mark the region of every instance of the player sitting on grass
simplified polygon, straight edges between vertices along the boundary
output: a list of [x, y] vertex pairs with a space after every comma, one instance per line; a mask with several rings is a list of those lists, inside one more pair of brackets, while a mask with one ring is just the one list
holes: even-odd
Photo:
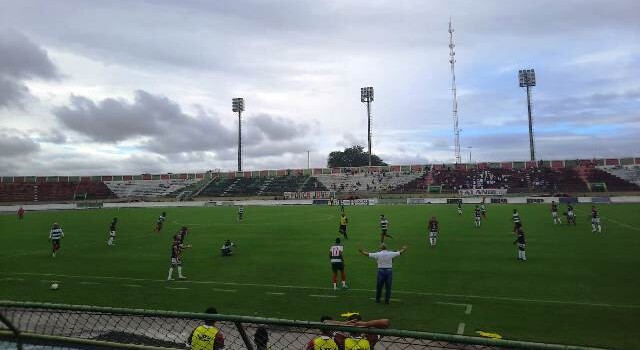
[[340, 272], [342, 284], [342, 288], [345, 289], [347, 288], [346, 281], [346, 274], [344, 268], [343, 249], [340, 238], [336, 238], [334, 245], [330, 247], [330, 253], [329, 255], [333, 273], [332, 278], [333, 287], [334, 291], [337, 290], [337, 275], [338, 271]]
[[221, 255], [224, 256], [231, 256], [232, 254], [232, 247], [236, 246], [235, 245], [234, 243], [227, 239], [221, 248]]
[[114, 241], [116, 236], [116, 232], [117, 216], [115, 219], [114, 217], [110, 225], [109, 232], [109, 236], [107, 244], [110, 246], [111, 246], [115, 244]]

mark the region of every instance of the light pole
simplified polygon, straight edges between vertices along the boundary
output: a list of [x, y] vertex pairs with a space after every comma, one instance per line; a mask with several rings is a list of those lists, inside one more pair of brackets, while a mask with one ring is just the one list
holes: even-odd
[[310, 152], [308, 149], [307, 154], [307, 168], [309, 171], [310, 167]]
[[529, 130], [530, 148], [530, 155], [531, 161], [535, 161], [535, 150], [533, 128], [532, 110], [531, 95], [531, 88], [536, 85], [535, 69], [528, 69], [526, 70], [519, 70], [519, 86], [526, 88], [527, 99], [528, 115]]
[[244, 110], [244, 98], [232, 98], [232, 111], [238, 113], [238, 172], [242, 172], [242, 147], [241, 126], [241, 115]]
[[471, 158], [472, 151], [472, 147], [470, 146], [466, 147], [469, 149], [469, 162], [471, 165], [472, 161], [472, 156]]
[[362, 87], [361, 90], [361, 102], [367, 104], [367, 110], [368, 132], [368, 165], [371, 166], [372, 164], [371, 136], [371, 103], [374, 99], [374, 91], [373, 87]]

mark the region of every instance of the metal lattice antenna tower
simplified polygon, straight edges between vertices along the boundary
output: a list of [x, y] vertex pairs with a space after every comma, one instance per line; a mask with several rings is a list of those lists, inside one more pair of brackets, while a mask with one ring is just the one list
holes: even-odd
[[455, 45], [453, 41], [453, 34], [454, 30], [450, 18], [448, 31], [449, 33], [450, 63], [451, 67], [452, 85], [452, 113], [454, 134], [455, 152], [455, 160], [457, 164], [461, 163], [460, 144], [460, 134], [458, 113], [457, 96], [456, 86], [455, 71]]

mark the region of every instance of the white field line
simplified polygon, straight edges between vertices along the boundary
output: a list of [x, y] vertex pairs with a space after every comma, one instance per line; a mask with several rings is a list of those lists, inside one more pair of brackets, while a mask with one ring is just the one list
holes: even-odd
[[144, 287], [142, 285], [136, 284], [122, 284], [123, 287], [127, 287], [138, 288]]
[[190, 288], [186, 287], [165, 287], [165, 289], [176, 290], [187, 290]]
[[5, 278], [1, 278], [0, 280], [13, 281], [24, 281], [24, 279], [22, 278], [16, 278], [9, 277]]
[[[401, 299], [397, 299], [391, 298], [390, 301], [399, 302], [401, 302]], [[371, 297], [373, 298], [369, 298], [369, 300], [375, 300], [375, 298]]]
[[[533, 303], [542, 303], [572, 305], [599, 307], [640, 309], [640, 304], [619, 304], [597, 303], [566, 301], [537, 299], [517, 298], [499, 296], [471, 295], [410, 291], [394, 291], [394, 293], [399, 294], [422, 296], [432, 296], [452, 298], [471, 299], [514, 302]], [[167, 283], [166, 279], [149, 279], [126, 277], [104, 276], [85, 276], [58, 274], [19, 272], [0, 272], [0, 274], [11, 275], [48, 277], [69, 278], [96, 279], [131, 281], [162, 283]], [[321, 287], [266, 284], [226, 282], [210, 281], [200, 281], [186, 280], [178, 283], [207, 284], [233, 286], [264, 287], [289, 289], [320, 290], [326, 291], [330, 289]], [[372, 289], [366, 289], [350, 288], [349, 291], [376, 292]], [[43, 280], [43, 282], [50, 282], [50, 280]]]
[[463, 335], [465, 327], [465, 323], [459, 323], [457, 331], [458, 336], [459, 335]]
[[335, 295], [323, 295], [311, 294], [308, 296], [312, 297], [321, 298], [337, 298], [337, 296]]
[[266, 292], [266, 294], [270, 295], [274, 295], [281, 296], [286, 294], [282, 292]]
[[102, 283], [96, 282], [92, 282], [83, 281], [79, 282], [79, 284], [86, 285], [99, 285]]
[[231, 289], [220, 289], [214, 288], [211, 290], [219, 292], [224, 292], [233, 293], [237, 292], [237, 290]]
[[465, 308], [465, 314], [471, 314], [472, 308], [473, 305], [471, 304], [458, 303], [442, 302], [436, 302], [436, 304], [450, 305], [459, 306], [464, 306]]

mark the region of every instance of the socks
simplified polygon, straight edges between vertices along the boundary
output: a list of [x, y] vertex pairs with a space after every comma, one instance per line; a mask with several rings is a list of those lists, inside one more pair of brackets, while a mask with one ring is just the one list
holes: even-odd
[[169, 270], [168, 276], [167, 280], [171, 280], [172, 279], [173, 267], [170, 267]]

